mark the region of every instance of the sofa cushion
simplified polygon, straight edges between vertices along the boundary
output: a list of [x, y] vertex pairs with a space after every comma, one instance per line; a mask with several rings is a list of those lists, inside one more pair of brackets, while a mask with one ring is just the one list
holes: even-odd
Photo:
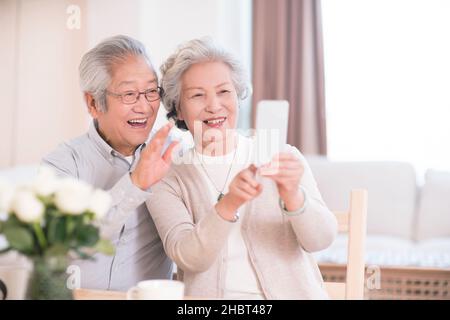
[[448, 268], [450, 267], [450, 237], [441, 238], [434, 238], [422, 241], [418, 243], [417, 247], [417, 251], [423, 253], [428, 253], [428, 258], [432, 261], [428, 261], [425, 263], [434, 265], [439, 267]]
[[441, 237], [450, 237], [450, 172], [446, 172], [434, 170], [428, 170], [425, 176], [425, 183], [422, 189], [417, 220], [417, 233], [416, 238], [419, 240]]
[[351, 189], [364, 188], [368, 190], [368, 217], [367, 226], [368, 234], [389, 235], [411, 239], [413, 235], [413, 228], [416, 200], [416, 175], [413, 167], [409, 163], [395, 162], [337, 162], [329, 161], [323, 157], [306, 157], [311, 168], [325, 202], [331, 210], [347, 210], [349, 206], [349, 198]]
[[[375, 265], [380, 266], [403, 266], [416, 267], [439, 268], [450, 268], [450, 239], [435, 239], [418, 243], [397, 237], [385, 236], [378, 236], [368, 236], [366, 240], [366, 248], [365, 261], [367, 266]], [[316, 260], [320, 263], [326, 263], [347, 264], [347, 235], [340, 234], [331, 246], [325, 250], [313, 253]]]

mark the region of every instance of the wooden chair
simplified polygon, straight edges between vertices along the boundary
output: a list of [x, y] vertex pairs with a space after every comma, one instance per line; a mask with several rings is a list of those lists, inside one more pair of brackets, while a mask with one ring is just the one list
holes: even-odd
[[363, 299], [364, 295], [365, 269], [365, 260], [364, 262], [367, 219], [367, 206], [368, 194], [366, 189], [356, 189], [351, 191], [349, 211], [341, 212], [334, 211], [339, 225], [339, 233], [348, 233], [348, 248], [347, 259], [346, 282], [325, 282], [325, 287], [331, 299]]

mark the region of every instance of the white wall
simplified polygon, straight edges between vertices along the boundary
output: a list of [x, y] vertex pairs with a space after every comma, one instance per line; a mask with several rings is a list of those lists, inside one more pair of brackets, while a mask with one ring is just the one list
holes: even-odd
[[0, 93], [2, 118], [0, 132], [2, 137], [0, 167], [39, 162], [42, 157], [59, 143], [84, 131], [85, 114], [78, 88], [77, 66], [82, 55], [86, 49], [84, 29], [68, 29], [66, 24], [68, 16], [66, 12], [69, 5], [74, 4], [84, 9], [84, 0], [63, 0], [59, 1], [45, 0], [30, 0], [24, 1], [5, 0], [0, 3], [1, 60]]
[[[78, 65], [82, 55], [86, 49], [84, 30], [71, 29], [66, 28], [66, 21], [68, 17], [66, 10], [69, 5], [78, 3], [76, 1], [33, 0], [35, 1], [21, 1], [21, 13], [19, 45], [18, 70], [17, 112], [15, 137], [16, 153], [15, 163], [27, 163], [39, 161], [44, 154], [52, 150], [56, 145], [65, 140], [84, 132], [87, 126], [82, 126], [85, 122], [86, 114], [78, 84]], [[82, 10], [84, 2], [79, 1]]]
[[85, 15], [87, 20], [87, 29], [88, 47], [91, 48], [107, 37], [120, 34], [131, 36], [139, 39], [140, 33], [140, 14], [141, 10], [140, 5], [140, 0], [89, 0], [86, 5]]
[[16, 62], [15, 64], [16, 44], [16, 30], [17, 9], [14, 0], [8, 1], [0, 1], [0, 37], [1, 41], [0, 46], [0, 59], [1, 63], [0, 82], [0, 97], [1, 101], [0, 108], [1, 112], [0, 123], [0, 134], [1, 138], [0, 149], [0, 168], [12, 164], [13, 156], [13, 123], [15, 107], [15, 91], [16, 87], [15, 78]]

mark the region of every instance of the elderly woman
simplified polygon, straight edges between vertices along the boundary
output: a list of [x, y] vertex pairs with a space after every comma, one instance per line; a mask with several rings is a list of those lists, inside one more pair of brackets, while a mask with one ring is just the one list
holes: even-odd
[[256, 149], [254, 140], [238, 134], [236, 129], [239, 101], [245, 98], [248, 89], [242, 67], [231, 55], [207, 38], [185, 42], [162, 66], [163, 103], [179, 128], [186, 129], [194, 136], [195, 146], [174, 162], [168, 174], [152, 188], [155, 195], [147, 204], [168, 255], [183, 273], [187, 296], [233, 299], [322, 299], [327, 298], [320, 272], [310, 252], [324, 249], [332, 243], [337, 231], [337, 224], [334, 216], [324, 204], [310, 169], [301, 153], [294, 147], [286, 145], [285, 152], [278, 153], [273, 161], [266, 166], [258, 167], [254, 165]]

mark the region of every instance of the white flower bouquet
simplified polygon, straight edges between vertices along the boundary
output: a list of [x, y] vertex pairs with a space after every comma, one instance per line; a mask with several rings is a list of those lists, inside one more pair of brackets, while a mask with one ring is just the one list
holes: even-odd
[[108, 193], [100, 189], [95, 189], [83, 182], [72, 178], [58, 178], [51, 168], [41, 167], [34, 181], [27, 185], [13, 187], [5, 182], [0, 181], [0, 212], [7, 212], [6, 221], [0, 221], [0, 233], [4, 235], [9, 246], [1, 251], [5, 251], [13, 249], [31, 257], [66, 256], [71, 255], [76, 258], [91, 258], [93, 252], [101, 252], [107, 254], [114, 254], [114, 248], [109, 241], [101, 239], [97, 221], [104, 217], [111, 205], [111, 198]]
[[99, 252], [110, 255], [114, 254], [114, 248], [110, 241], [101, 238], [97, 222], [105, 216], [110, 207], [112, 199], [108, 193], [102, 190], [93, 188], [84, 182], [71, 178], [58, 178], [51, 168], [42, 167], [34, 180], [29, 184], [14, 187], [5, 182], [0, 182], [0, 214], [7, 212], [6, 219], [0, 220], [0, 234], [4, 235], [8, 244], [0, 253], [10, 250], [15, 250], [29, 257], [33, 262], [34, 270], [30, 280], [27, 297], [31, 299], [71, 299], [73, 286], [69, 285], [68, 272], [69, 259], [93, 259], [95, 253]]

